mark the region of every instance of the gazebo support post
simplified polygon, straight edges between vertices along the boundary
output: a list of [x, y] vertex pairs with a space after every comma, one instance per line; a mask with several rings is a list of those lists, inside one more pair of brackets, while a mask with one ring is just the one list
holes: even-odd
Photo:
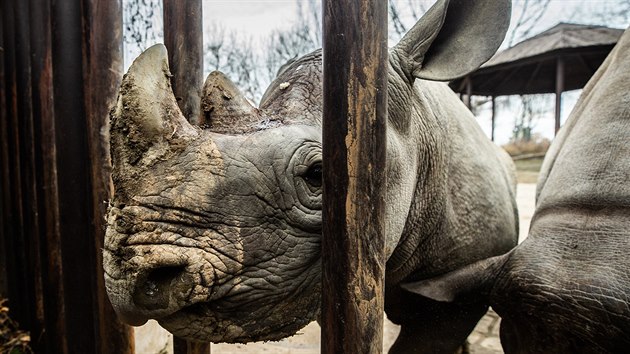
[[471, 110], [472, 110], [472, 80], [470, 76], [466, 76], [466, 98], [465, 103], [467, 107]]
[[555, 96], [556, 100], [555, 105], [555, 133], [556, 135], [560, 128], [561, 102], [561, 98], [562, 99], [561, 95], [564, 90], [564, 80], [565, 72], [564, 61], [561, 57], [556, 60], [556, 91]]
[[491, 120], [491, 139], [494, 143], [495, 137], [495, 117], [496, 113], [495, 96], [491, 96], [491, 113], [492, 111]]

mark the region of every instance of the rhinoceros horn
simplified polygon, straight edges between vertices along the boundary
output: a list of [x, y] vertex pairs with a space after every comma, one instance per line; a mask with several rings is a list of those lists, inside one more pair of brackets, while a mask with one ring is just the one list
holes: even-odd
[[123, 79], [116, 105], [110, 114], [111, 118], [110, 139], [114, 182], [124, 176], [131, 178], [161, 156], [175, 149], [179, 149], [198, 136], [198, 130], [188, 123], [178, 106], [170, 84], [170, 75], [166, 49], [163, 45], [159, 44], [151, 47], [141, 54], [133, 63]]
[[214, 132], [221, 133], [229, 133], [234, 134], [248, 132], [256, 129], [262, 119], [260, 111], [249, 103], [249, 102], [233, 83], [222, 73], [218, 71], [213, 71], [208, 75], [202, 91], [201, 106], [201, 117], [200, 121], [204, 123], [207, 129]]

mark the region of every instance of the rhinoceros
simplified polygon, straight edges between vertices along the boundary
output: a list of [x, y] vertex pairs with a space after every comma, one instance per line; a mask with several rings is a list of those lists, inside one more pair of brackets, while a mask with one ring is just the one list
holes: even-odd
[[[170, 87], [166, 48], [157, 44], [139, 56], [124, 77], [116, 106], [112, 109], [110, 138], [115, 192], [110, 204], [104, 252], [106, 286], [112, 305], [124, 321], [139, 325], [151, 317], [177, 336], [200, 341], [241, 342], [279, 339], [291, 335], [318, 317], [320, 306], [320, 241], [322, 225], [321, 121], [322, 117], [322, 51], [313, 52], [285, 66], [265, 93], [258, 108], [252, 106], [222, 73], [210, 73], [203, 89], [201, 108], [207, 126], [191, 126], [182, 114]], [[516, 244], [518, 229], [513, 164], [507, 155], [487, 139], [466, 107], [443, 82], [468, 73], [492, 56], [502, 41], [509, 23], [510, 1], [441, 1], [437, 3], [390, 52], [388, 83], [386, 222], [386, 311], [391, 320], [403, 326], [393, 351], [454, 352], [487, 309], [486, 303], [444, 304], [400, 289], [400, 282], [431, 278], [484, 258], [506, 252]]]
[[626, 353], [630, 347], [630, 31], [626, 30], [618, 43], [584, 89], [573, 111], [551, 146], [543, 163], [537, 187], [536, 208], [527, 239], [509, 253], [484, 260], [432, 279], [404, 284], [405, 289], [443, 302], [486, 297], [502, 319], [500, 336], [505, 353]]

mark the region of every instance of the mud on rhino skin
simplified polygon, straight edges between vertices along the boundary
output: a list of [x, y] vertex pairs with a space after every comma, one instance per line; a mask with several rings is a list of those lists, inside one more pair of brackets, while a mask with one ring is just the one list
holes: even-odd
[[[204, 86], [201, 111], [209, 125], [203, 129], [190, 125], [180, 111], [171, 90], [166, 51], [160, 44], [140, 54], [124, 77], [116, 107], [111, 114], [111, 150], [115, 191], [109, 210], [104, 255], [104, 266], [108, 296], [119, 315], [130, 324], [141, 324], [151, 317], [179, 337], [216, 342], [243, 342], [279, 339], [293, 334], [318, 316], [320, 296], [321, 170], [322, 58], [319, 50], [286, 66], [267, 90], [259, 107], [252, 107], [224, 75], [217, 72], [210, 74]], [[502, 41], [509, 22], [510, 1], [438, 1], [390, 52], [388, 84], [386, 223], [386, 311], [390, 319], [403, 327], [392, 351], [452, 352], [463, 342], [488, 305], [478, 300], [446, 305], [401, 289], [399, 283], [433, 277], [486, 257], [505, 253], [517, 243], [514, 167], [507, 155], [488, 140], [467, 109], [443, 82], [468, 73], [491, 57]]]

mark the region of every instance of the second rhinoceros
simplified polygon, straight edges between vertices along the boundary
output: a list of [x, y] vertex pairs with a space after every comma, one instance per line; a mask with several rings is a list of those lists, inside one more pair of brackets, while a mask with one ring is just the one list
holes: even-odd
[[[321, 122], [322, 116], [321, 51], [314, 52], [286, 66], [264, 95], [259, 109], [252, 106], [221, 73], [211, 73], [204, 86], [201, 108], [208, 124], [204, 129], [190, 125], [182, 115], [171, 89], [165, 48], [157, 44], [137, 58], [125, 76], [111, 122], [111, 147], [115, 193], [110, 205], [104, 255], [107, 291], [115, 309], [128, 323], [139, 324], [152, 317], [177, 336], [211, 342], [243, 342], [280, 339], [295, 333], [318, 316], [320, 305], [320, 241], [322, 225]], [[491, 56], [502, 41], [509, 22], [509, 1], [439, 1], [390, 52], [387, 133], [386, 240], [386, 311], [391, 320], [403, 327], [392, 351], [451, 353], [460, 346], [488, 306], [482, 302], [445, 304], [402, 290], [398, 284], [433, 277], [484, 258], [504, 253], [514, 246], [518, 237], [512, 160], [485, 137], [472, 115], [445, 84], [418, 79], [448, 80], [474, 70]]]
[[574, 109], [548, 151], [542, 166], [537, 188], [536, 208], [527, 239], [507, 254], [480, 261], [436, 278], [404, 284], [408, 290], [442, 301], [461, 301], [472, 293], [478, 298], [482, 293], [501, 317], [501, 342], [506, 353], [626, 353], [630, 347], [630, 208], [630, 30], [626, 30], [615, 47], [585, 87]]

